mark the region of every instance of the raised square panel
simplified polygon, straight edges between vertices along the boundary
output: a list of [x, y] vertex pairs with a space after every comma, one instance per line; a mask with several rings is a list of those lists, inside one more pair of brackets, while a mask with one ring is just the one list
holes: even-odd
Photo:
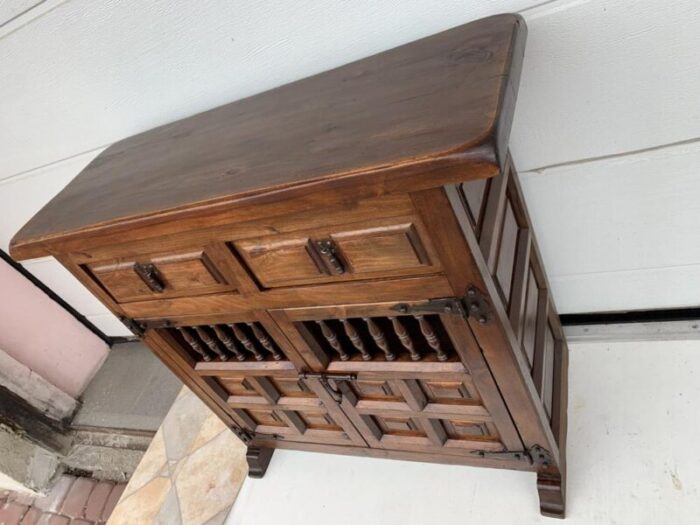
[[332, 238], [336, 243], [346, 261], [354, 273], [366, 273], [415, 268], [425, 264], [426, 260], [425, 250], [413, 225], [409, 223], [376, 228], [370, 228], [333, 234]]
[[288, 237], [274, 236], [261, 239], [241, 241], [237, 242], [235, 246], [262, 285], [266, 287], [280, 286], [291, 281], [320, 278], [325, 275], [324, 269], [316, 257], [308, 237]]
[[228, 393], [235, 396], [260, 396], [252, 387], [245, 378], [220, 378], [219, 381]]
[[152, 262], [154, 263], [165, 280], [175, 291], [184, 290], [189, 290], [197, 288], [221, 284], [225, 282], [213, 265], [208, 259], [204, 253], [199, 252], [184, 254], [174, 257], [154, 258]]
[[271, 378], [270, 381], [281, 395], [284, 397], [301, 398], [316, 398], [315, 394], [309, 390], [309, 389], [301, 380], [294, 378]]
[[421, 384], [429, 402], [434, 403], [448, 403], [457, 400], [464, 400], [472, 398], [463, 382], [459, 381], [422, 381]]
[[413, 420], [407, 417], [393, 416], [381, 416], [383, 417], [375, 416], [375, 420], [385, 435], [410, 436], [423, 436], [424, 432], [417, 426]]
[[317, 411], [306, 410], [298, 412], [299, 417], [302, 419], [309, 429], [316, 430], [324, 430], [341, 431], [342, 429], [326, 412], [321, 410]]
[[484, 425], [480, 423], [462, 420], [442, 420], [443, 424], [450, 439], [471, 438], [478, 436], [488, 435], [488, 430]]
[[[186, 252], [139, 256], [122, 260], [109, 260], [87, 264], [83, 267], [105, 288], [116, 301], [121, 303], [176, 296], [201, 294], [235, 290], [235, 286], [225, 278], [204, 250], [195, 250]], [[232, 260], [220, 263], [223, 265], [234, 264]]]
[[265, 410], [246, 410], [246, 412], [258, 425], [273, 426], [277, 426], [282, 427], [286, 426], [285, 424], [274, 412]]
[[362, 400], [383, 401], [403, 401], [403, 397], [398, 393], [394, 393], [387, 381], [381, 380], [374, 381], [368, 380], [359, 380], [353, 383], [357, 393]]

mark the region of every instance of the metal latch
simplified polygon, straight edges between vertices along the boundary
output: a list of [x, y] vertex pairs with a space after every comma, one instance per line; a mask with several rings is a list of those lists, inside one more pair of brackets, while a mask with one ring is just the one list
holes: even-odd
[[302, 372], [297, 376], [301, 379], [318, 379], [319, 381], [334, 399], [338, 403], [342, 402], [343, 395], [335, 381], [354, 381], [358, 377], [354, 374], [328, 374], [322, 373]]
[[474, 286], [470, 286], [466, 291], [466, 295], [461, 298], [456, 297], [433, 299], [423, 303], [414, 304], [402, 303], [395, 305], [392, 309], [404, 314], [446, 314], [459, 315], [466, 319], [470, 317], [474, 318], [481, 324], [486, 324], [489, 322], [491, 313], [489, 304], [485, 294]]
[[546, 468], [552, 463], [552, 458], [550, 452], [538, 445], [535, 445], [526, 451], [502, 451], [498, 452], [486, 451], [475, 451], [471, 453], [482, 458], [491, 459], [513, 460], [520, 461], [525, 461], [530, 465]]

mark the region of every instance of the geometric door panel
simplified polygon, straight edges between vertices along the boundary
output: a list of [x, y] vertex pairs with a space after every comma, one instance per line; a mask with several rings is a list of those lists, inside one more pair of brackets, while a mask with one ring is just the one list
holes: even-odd
[[400, 450], [428, 450], [444, 454], [462, 454], [477, 450], [492, 451], [501, 451], [505, 448], [493, 419], [478, 398], [468, 375], [446, 374], [436, 378], [394, 376], [384, 379], [373, 375], [367, 380], [360, 373], [356, 380], [339, 382], [338, 388], [343, 394], [343, 401], [341, 406], [372, 447]]
[[[217, 376], [214, 378], [229, 395], [227, 401], [238, 420], [250, 431], [259, 434], [273, 436], [277, 439], [317, 443], [366, 446], [364, 441], [337, 407], [334, 402], [324, 405], [322, 398], [329, 395], [315, 379], [299, 379], [296, 372], [267, 372], [267, 375], [238, 374]], [[321, 398], [316, 392], [320, 390]]]
[[340, 406], [371, 448], [426, 451], [443, 454], [469, 454], [474, 451], [522, 450], [522, 443], [477, 343], [466, 321], [459, 315], [436, 313], [413, 315], [397, 311], [394, 303], [371, 303], [326, 307], [310, 307], [276, 310], [269, 312], [312, 371], [326, 376], [340, 401]]

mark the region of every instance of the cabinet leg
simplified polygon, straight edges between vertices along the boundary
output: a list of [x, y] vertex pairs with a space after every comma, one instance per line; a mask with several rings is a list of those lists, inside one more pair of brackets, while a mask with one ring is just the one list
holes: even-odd
[[565, 477], [560, 471], [554, 472], [539, 472], [537, 478], [537, 486], [540, 504], [540, 510], [542, 515], [556, 518], [565, 518]]
[[275, 448], [259, 447], [248, 447], [246, 457], [249, 468], [248, 476], [252, 478], [262, 478], [265, 474]]

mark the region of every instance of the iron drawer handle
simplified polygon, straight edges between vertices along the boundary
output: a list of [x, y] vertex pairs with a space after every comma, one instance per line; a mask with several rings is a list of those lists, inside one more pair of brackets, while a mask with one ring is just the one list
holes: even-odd
[[134, 270], [152, 291], [159, 293], [163, 292], [165, 288], [165, 285], [155, 265], [153, 264], [134, 263]]
[[345, 273], [345, 269], [341, 261], [337, 256], [335, 243], [329, 239], [316, 241], [316, 245], [320, 254], [335, 273], [339, 275]]

